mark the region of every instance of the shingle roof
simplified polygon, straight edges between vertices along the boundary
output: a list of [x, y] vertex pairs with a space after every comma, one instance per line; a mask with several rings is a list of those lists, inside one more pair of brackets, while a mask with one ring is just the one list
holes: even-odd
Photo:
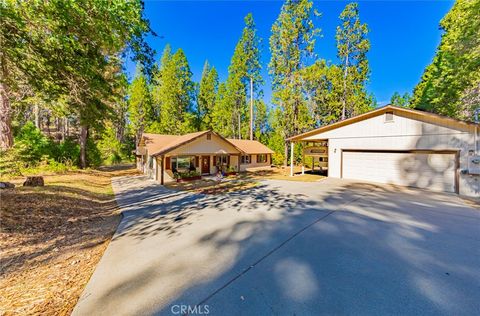
[[209, 131], [201, 131], [182, 135], [167, 135], [161, 134], [143, 133], [142, 137], [149, 154], [154, 155], [165, 153], [193, 140]]
[[[150, 155], [157, 155], [166, 153], [187, 143], [211, 131], [202, 131], [181, 135], [170, 135], [146, 133], [142, 134], [142, 140]], [[230, 139], [226, 139], [217, 134], [212, 132], [220, 137], [241, 151], [247, 154], [269, 154], [274, 152], [266, 146], [257, 141]]]
[[228, 139], [229, 143], [230, 142], [247, 154], [272, 154], [275, 152], [269, 148], [261, 143], [255, 140], [248, 140], [232, 139]]

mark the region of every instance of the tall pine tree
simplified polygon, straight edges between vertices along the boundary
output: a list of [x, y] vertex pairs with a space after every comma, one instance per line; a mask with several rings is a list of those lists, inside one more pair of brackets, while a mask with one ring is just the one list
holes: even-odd
[[336, 34], [337, 46], [337, 55], [341, 62], [340, 66], [343, 74], [342, 79], [343, 86], [341, 119], [343, 119], [360, 114], [370, 109], [371, 101], [367, 95], [365, 86], [369, 76], [369, 67], [366, 55], [370, 47], [370, 43], [367, 37], [368, 31], [367, 25], [360, 22], [358, 6], [357, 2], [348, 4], [340, 15], [341, 24], [337, 28]]
[[218, 88], [218, 74], [215, 68], [210, 66], [206, 60], [203, 70], [202, 75], [199, 86], [199, 90], [197, 99], [199, 116], [200, 120], [200, 129], [213, 129], [213, 124], [212, 122], [213, 118], [213, 113], [215, 105]]
[[413, 107], [424, 110], [461, 119], [473, 120], [474, 111], [480, 107], [480, 0], [457, 0], [452, 8], [442, 20], [440, 26], [443, 31], [442, 39], [432, 63], [426, 68], [420, 82], [415, 88], [412, 103]]
[[140, 65], [137, 65], [135, 76], [129, 87], [128, 110], [128, 114], [130, 125], [135, 136], [135, 142], [137, 146], [141, 136], [144, 131], [146, 126], [148, 126], [152, 117], [153, 112], [151, 98], [148, 81]]
[[154, 102], [154, 106], [158, 112], [158, 121], [150, 126], [149, 131], [168, 134], [183, 134], [196, 130], [196, 110], [194, 107], [194, 93], [195, 87], [192, 78], [192, 74], [185, 55], [182, 49], [178, 49], [174, 54], [171, 54], [171, 50], [168, 45], [165, 49], [161, 59], [161, 64], [158, 71], [154, 76], [154, 82], [152, 90], [152, 97]]
[[[307, 106], [302, 94], [302, 80], [300, 71], [305, 67], [309, 58], [313, 56], [315, 41], [320, 30], [315, 27], [312, 20], [314, 14], [313, 3], [308, 0], [287, 0], [282, 7], [280, 14], [272, 27], [272, 33], [270, 40], [271, 59], [269, 66], [269, 71], [272, 77], [273, 93], [273, 103], [279, 108], [275, 112], [275, 117], [277, 121], [275, 125], [276, 139], [285, 139], [302, 131], [309, 126], [309, 115]], [[287, 163], [288, 147], [285, 142], [284, 149], [284, 163]]]
[[[249, 127], [250, 113], [249, 109], [250, 85], [250, 79], [253, 79], [254, 99], [257, 100], [261, 97], [263, 93], [261, 89], [263, 82], [261, 75], [260, 50], [260, 39], [258, 36], [252, 14], [248, 14], [245, 18], [245, 26], [241, 36], [235, 48], [229, 69], [228, 77], [225, 84], [226, 92], [223, 100], [223, 104], [228, 110], [224, 111], [227, 116], [222, 118], [218, 118], [228, 121], [231, 126], [225, 131], [227, 136], [238, 138], [247, 138], [249, 133]], [[216, 125], [221, 124], [219, 121]]]

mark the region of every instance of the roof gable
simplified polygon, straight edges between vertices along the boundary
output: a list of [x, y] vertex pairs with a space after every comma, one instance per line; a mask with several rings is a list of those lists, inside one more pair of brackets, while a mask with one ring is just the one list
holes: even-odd
[[454, 128], [465, 131], [471, 131], [476, 127], [480, 126], [479, 124], [467, 122], [427, 112], [389, 105], [342, 121], [331, 124], [288, 138], [287, 140], [294, 141], [300, 141], [308, 137], [352, 124], [378, 116], [388, 112], [392, 112], [396, 115], [403, 116], [407, 116], [413, 119], [429, 123], [447, 127]]
[[225, 142], [239, 151], [241, 154], [242, 150], [228, 140], [217, 133], [212, 131], [206, 130], [208, 131], [203, 131], [197, 132], [181, 135], [167, 135], [161, 134], [143, 133], [139, 145], [144, 145], [147, 149], [149, 155], [155, 156], [167, 153], [176, 149], [195, 140], [208, 133], [215, 135]]

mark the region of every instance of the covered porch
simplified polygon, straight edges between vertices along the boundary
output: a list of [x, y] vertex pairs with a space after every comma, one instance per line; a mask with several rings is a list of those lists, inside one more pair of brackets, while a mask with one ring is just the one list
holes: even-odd
[[301, 141], [290, 141], [290, 176], [294, 176], [295, 165], [294, 158], [295, 146], [302, 144], [303, 146], [302, 154], [301, 173], [302, 175], [305, 174], [307, 165], [309, 166], [308, 168], [311, 173], [320, 172], [328, 172], [328, 139]]
[[168, 155], [157, 157], [156, 160], [157, 169], [155, 180], [159, 181], [162, 185], [166, 180], [171, 181], [179, 177], [199, 179], [203, 176], [212, 175], [221, 172], [223, 175], [234, 174], [240, 171], [240, 161], [241, 153], [235, 154], [223, 152], [216, 152], [214, 153], [209, 153], [193, 154], [181, 153], [173, 155]]

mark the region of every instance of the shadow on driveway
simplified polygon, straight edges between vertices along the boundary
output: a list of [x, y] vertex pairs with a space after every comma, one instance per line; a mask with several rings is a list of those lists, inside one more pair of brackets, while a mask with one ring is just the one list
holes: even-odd
[[211, 315], [374, 314], [451, 314], [474, 315], [480, 312], [480, 253], [479, 210], [465, 204], [456, 196], [409, 189], [328, 179], [318, 183], [305, 183], [282, 181], [266, 181], [254, 188], [223, 195], [176, 194], [155, 185], [144, 185], [145, 180], [129, 177], [114, 185], [120, 205], [127, 205], [128, 212], [74, 311], [74, 315], [101, 314], [159, 314], [172, 315], [172, 305], [207, 305]]

